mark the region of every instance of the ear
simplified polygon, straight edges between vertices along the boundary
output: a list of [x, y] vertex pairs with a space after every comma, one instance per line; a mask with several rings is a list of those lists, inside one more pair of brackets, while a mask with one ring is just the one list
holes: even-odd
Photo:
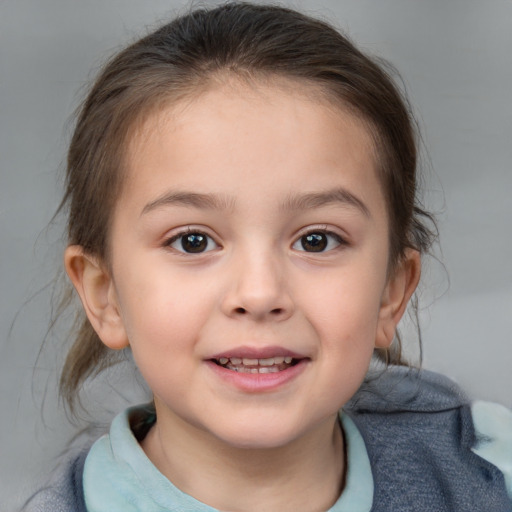
[[389, 348], [395, 336], [396, 328], [406, 309], [408, 303], [418, 284], [421, 273], [421, 263], [419, 251], [408, 249], [405, 255], [389, 278], [382, 296], [375, 346], [378, 348]]
[[110, 275], [97, 258], [86, 254], [81, 246], [71, 245], [65, 249], [64, 260], [66, 271], [80, 297], [83, 306], [89, 321], [103, 343], [111, 349], [118, 350], [127, 347], [129, 343], [120, 313], [114, 284]]

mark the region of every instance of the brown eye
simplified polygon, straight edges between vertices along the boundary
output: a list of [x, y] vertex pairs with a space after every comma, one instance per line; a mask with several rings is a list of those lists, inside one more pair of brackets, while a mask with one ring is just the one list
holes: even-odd
[[311, 233], [302, 237], [301, 238], [301, 245], [304, 250], [310, 252], [320, 252], [324, 251], [327, 246], [328, 242], [326, 234], [322, 233]]
[[194, 232], [188, 231], [188, 232], [179, 234], [171, 238], [166, 244], [168, 246], [180, 252], [194, 254], [211, 251], [217, 247], [217, 245], [211, 237], [201, 232]]
[[208, 240], [206, 236], [202, 234], [198, 233], [192, 233], [181, 238], [181, 246], [185, 252], [194, 253], [204, 252], [206, 249], [208, 244]]
[[335, 233], [327, 231], [312, 231], [302, 236], [293, 244], [292, 248], [299, 251], [309, 252], [310, 253], [314, 252], [318, 253], [325, 252], [335, 249], [341, 245], [345, 244], [345, 242], [340, 236]]

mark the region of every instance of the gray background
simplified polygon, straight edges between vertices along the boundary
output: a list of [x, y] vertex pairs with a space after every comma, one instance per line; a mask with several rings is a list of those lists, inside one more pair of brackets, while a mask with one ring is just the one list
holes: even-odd
[[[511, 406], [512, 256], [512, 0], [306, 0], [287, 3], [335, 22], [368, 51], [391, 60], [401, 72], [420, 121], [427, 150], [425, 158], [427, 203], [439, 213], [442, 251], [427, 262], [421, 294], [423, 307], [424, 367], [441, 371], [460, 382], [475, 398], [490, 399]], [[66, 349], [60, 335], [52, 334], [40, 358], [38, 354], [48, 325], [52, 304], [52, 280], [61, 261], [61, 222], [49, 224], [61, 194], [59, 177], [71, 128], [69, 119], [99, 65], [111, 52], [177, 11], [182, 11], [184, 3], [166, 0], [4, 0], [0, 2], [0, 305], [0, 510], [14, 510], [19, 501], [44, 476], [51, 462], [73, 430], [56, 399], [56, 370]], [[100, 384], [91, 385], [91, 402], [95, 411], [105, 402], [111, 412], [142, 398], [133, 373], [116, 371]]]

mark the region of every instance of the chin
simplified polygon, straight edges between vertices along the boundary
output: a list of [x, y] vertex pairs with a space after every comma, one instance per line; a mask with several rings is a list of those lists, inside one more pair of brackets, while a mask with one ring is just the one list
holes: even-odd
[[224, 443], [236, 449], [255, 450], [269, 450], [281, 448], [291, 443], [300, 437], [300, 433], [294, 428], [286, 428], [285, 425], [270, 422], [265, 425], [261, 425], [261, 423], [249, 425], [238, 425], [234, 428], [230, 428], [216, 433], [216, 437]]

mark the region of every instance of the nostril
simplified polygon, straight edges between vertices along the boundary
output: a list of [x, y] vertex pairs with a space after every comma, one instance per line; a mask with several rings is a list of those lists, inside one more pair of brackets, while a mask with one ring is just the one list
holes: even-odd
[[271, 310], [271, 314], [275, 315], [279, 315], [283, 313], [284, 310], [281, 308], [276, 308]]
[[235, 309], [235, 312], [239, 314], [245, 314], [246, 312], [246, 311], [243, 307], [239, 307]]

